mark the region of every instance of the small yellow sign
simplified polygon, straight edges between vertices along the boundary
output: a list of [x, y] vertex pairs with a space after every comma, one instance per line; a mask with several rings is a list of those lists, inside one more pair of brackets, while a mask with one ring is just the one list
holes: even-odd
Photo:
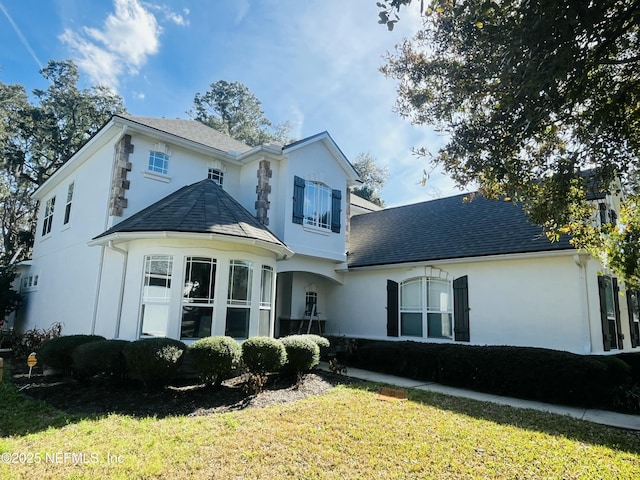
[[27, 360], [27, 364], [30, 368], [34, 367], [37, 363], [36, 353], [32, 353], [28, 356]]

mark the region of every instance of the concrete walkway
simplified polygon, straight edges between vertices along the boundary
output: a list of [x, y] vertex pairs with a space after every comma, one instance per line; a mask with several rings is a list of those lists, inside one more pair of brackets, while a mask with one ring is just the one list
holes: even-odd
[[[602, 410], [586, 409], [577, 407], [563, 406], [490, 394], [416, 380], [349, 367], [347, 371], [347, 376], [368, 381], [387, 384], [405, 388], [410, 388], [440, 393], [452, 396], [461, 397], [519, 408], [532, 409], [556, 414], [569, 416], [578, 419], [619, 428], [640, 431], [640, 415], [631, 415]], [[328, 364], [322, 361], [319, 367], [324, 370], [329, 371]]]

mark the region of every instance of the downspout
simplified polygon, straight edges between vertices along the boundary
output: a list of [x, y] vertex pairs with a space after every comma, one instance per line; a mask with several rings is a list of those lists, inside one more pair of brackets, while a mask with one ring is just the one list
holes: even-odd
[[583, 308], [584, 330], [587, 334], [587, 338], [584, 345], [585, 354], [589, 354], [593, 352], [591, 325], [591, 314], [589, 296], [587, 269], [586, 270], [588, 256], [584, 254], [575, 254], [573, 257], [574, 263], [580, 268], [580, 280], [584, 287], [582, 290]]
[[108, 245], [109, 249], [121, 253], [124, 257], [123, 261], [123, 265], [121, 277], [120, 290], [118, 300], [117, 315], [116, 319], [115, 334], [114, 338], [119, 338], [120, 336], [121, 317], [122, 315], [123, 300], [125, 289], [125, 280], [127, 271], [128, 257], [128, 251], [120, 248], [113, 245], [113, 241], [109, 240]]
[[101, 246], [100, 262], [99, 262], [97, 278], [95, 291], [94, 298], [94, 305], [92, 318], [91, 335], [95, 335], [95, 331], [97, 319], [97, 315], [99, 300], [100, 290], [102, 279], [103, 264], [104, 262], [105, 247]]
[[[100, 262], [98, 268], [98, 272], [95, 292], [94, 297], [94, 305], [92, 319], [91, 334], [94, 335], [96, 326], [100, 292], [101, 291], [102, 275], [105, 251], [105, 247], [101, 246]], [[107, 195], [107, 205], [103, 232], [108, 229], [110, 213], [109, 206], [110, 197]], [[114, 144], [114, 149], [115, 149], [128, 130], [128, 125], [123, 125], [122, 131]], [[114, 164], [111, 170], [110, 180], [108, 184], [109, 192], [111, 191], [113, 180], [116, 157], [114, 152]]]

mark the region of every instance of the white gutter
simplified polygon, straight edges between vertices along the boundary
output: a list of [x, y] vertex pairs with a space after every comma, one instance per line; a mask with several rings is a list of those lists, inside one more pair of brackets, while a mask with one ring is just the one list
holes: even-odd
[[580, 253], [573, 255], [574, 263], [580, 268], [580, 281], [584, 288], [581, 288], [581, 293], [583, 310], [582, 315], [585, 323], [584, 328], [586, 335], [584, 346], [584, 353], [589, 354], [593, 352], [593, 341], [591, 329], [591, 312], [589, 298], [588, 277], [586, 268], [587, 266], [589, 255], [582, 253]]
[[118, 298], [117, 312], [116, 323], [115, 329], [114, 338], [120, 338], [120, 329], [122, 312], [123, 300], [125, 288], [125, 284], [128, 262], [128, 251], [114, 246], [112, 241], [108, 241], [108, 248], [114, 251], [121, 253], [124, 257], [123, 261], [123, 265], [121, 277], [120, 290]]
[[549, 258], [567, 256], [576, 254], [576, 250], [572, 249], [545, 251], [505, 254], [500, 254], [484, 256], [468, 257], [462, 257], [449, 259], [435, 260], [426, 260], [410, 262], [392, 263], [377, 265], [349, 267], [349, 271], [364, 270], [377, 270], [395, 268], [410, 268], [418, 266], [431, 265], [441, 265], [467, 263], [475, 263], [502, 260], [513, 260], [539, 258]]
[[259, 239], [236, 237], [236, 236], [211, 233], [183, 232], [161, 231], [159, 232], [119, 232], [95, 239], [88, 242], [88, 246], [114, 245], [119, 243], [142, 239], [197, 239], [230, 243], [234, 243], [258, 247], [272, 252], [280, 256], [279, 260], [285, 260], [291, 258], [295, 253], [285, 245], [279, 245]]

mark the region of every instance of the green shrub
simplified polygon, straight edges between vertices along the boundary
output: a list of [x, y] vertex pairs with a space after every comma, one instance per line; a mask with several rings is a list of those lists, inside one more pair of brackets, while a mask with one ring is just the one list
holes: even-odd
[[100, 374], [104, 374], [114, 381], [121, 380], [127, 376], [128, 371], [126, 361], [123, 354], [123, 348], [131, 342], [124, 340], [113, 339], [111, 340], [102, 340], [83, 344], [78, 346], [72, 353], [72, 368], [74, 377], [80, 380], [85, 380]]
[[236, 368], [240, 360], [242, 351], [238, 342], [231, 337], [225, 336], [214, 336], [200, 339], [191, 344], [188, 348], [189, 353], [193, 361], [195, 367], [203, 381], [208, 385], [212, 385], [216, 388], [219, 387], [223, 380], [229, 377], [234, 368]]
[[313, 334], [303, 334], [301, 335], [297, 335], [297, 336], [306, 338], [314, 342], [320, 348], [329, 348], [331, 344], [328, 338], [319, 335]]
[[266, 373], [279, 371], [286, 362], [287, 359], [285, 347], [279, 340], [268, 337], [253, 337], [243, 342], [242, 347], [242, 360], [244, 365], [250, 373], [262, 375]]
[[428, 381], [502, 395], [538, 400], [544, 402], [604, 408], [612, 408], [616, 390], [622, 385], [628, 385], [628, 369], [624, 363], [610, 357], [580, 355], [567, 352], [540, 348], [500, 346], [474, 346], [455, 344], [437, 344], [403, 341], [360, 341], [359, 346], [349, 358], [349, 364], [363, 368], [420, 380]]
[[162, 337], [143, 339], [131, 342], [122, 349], [131, 376], [141, 381], [148, 388], [161, 387], [167, 385], [183, 361], [183, 354], [187, 347], [184, 343], [177, 340]]
[[67, 335], [53, 338], [45, 341], [37, 351], [37, 358], [39, 362], [51, 368], [67, 372], [71, 371], [72, 365], [72, 354], [76, 347], [84, 344], [106, 339], [104, 337], [96, 335]]
[[319, 363], [320, 350], [318, 344], [306, 335], [293, 335], [280, 339], [285, 348], [287, 357], [287, 361], [283, 369], [286, 372], [291, 372], [298, 375], [309, 370]]
[[632, 383], [640, 384], [640, 352], [636, 353], [624, 353], [615, 355], [615, 357], [625, 362], [630, 368], [631, 379]]

